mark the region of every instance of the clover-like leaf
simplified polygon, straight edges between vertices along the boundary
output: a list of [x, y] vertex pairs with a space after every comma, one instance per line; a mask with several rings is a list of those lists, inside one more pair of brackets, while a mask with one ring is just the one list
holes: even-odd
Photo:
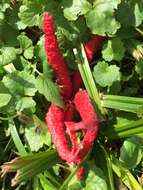
[[110, 87], [115, 81], [119, 81], [120, 80], [120, 76], [119, 67], [118, 67], [115, 65], [111, 65], [109, 66], [107, 62], [103, 61], [102, 62], [98, 62], [98, 63], [94, 68], [93, 75], [95, 79], [95, 80], [99, 85], [103, 87], [108, 87], [106, 86]]
[[110, 61], [114, 60], [119, 61], [123, 58], [125, 53], [125, 49], [123, 43], [120, 38], [114, 38], [110, 40], [108, 40], [108, 41], [104, 46], [102, 52], [103, 57], [106, 61]]
[[1, 50], [2, 54], [0, 56], [0, 64], [4, 65], [8, 64], [12, 62], [16, 59], [16, 49], [13, 47], [7, 47], [2, 49]]
[[117, 29], [121, 28], [120, 27], [120, 23], [115, 19], [114, 15], [115, 9], [117, 9], [118, 4], [122, 1], [119, 0], [115, 1], [111, 0], [96, 0], [94, 4], [94, 6], [92, 10], [87, 13], [86, 17], [86, 21], [87, 25], [90, 29], [93, 34], [103, 35], [104, 37], [107, 33], [110, 37], [111, 36], [116, 33]]
[[28, 126], [25, 130], [25, 135], [31, 150], [32, 151], [38, 151], [41, 147], [42, 149], [43, 145], [47, 145], [50, 146], [51, 142], [51, 136], [44, 122], [39, 119], [35, 114], [34, 116], [34, 122]]
[[16, 110], [20, 112], [24, 110], [25, 109], [31, 108], [31, 109], [35, 107], [36, 103], [35, 102], [32, 98], [33, 97], [21, 97], [17, 102], [16, 106]]
[[[40, 1], [27, 1], [27, 4], [26, 5], [22, 5], [20, 8], [20, 10], [18, 14], [19, 18], [20, 18], [22, 23], [19, 25], [22, 25], [23, 26], [23, 30], [24, 28], [24, 24], [26, 29], [27, 26], [34, 26], [34, 25], [38, 26], [39, 24], [40, 15], [39, 13], [41, 12], [42, 8]], [[23, 22], [23, 25], [22, 24]]]
[[17, 39], [19, 40], [21, 52], [22, 50], [24, 53], [24, 57], [27, 59], [31, 59], [33, 56], [33, 52], [34, 48], [32, 42], [32, 40], [27, 37], [23, 32], [21, 35], [19, 35]]
[[83, 15], [87, 13], [90, 9], [91, 8], [91, 4], [86, 0], [64, 0], [63, 4], [64, 8], [64, 16], [69, 20], [75, 20], [81, 15]]
[[13, 95], [17, 95], [24, 96], [22, 95], [29, 96], [34, 96], [36, 91], [38, 90], [35, 87], [35, 80], [34, 76], [29, 74], [28, 72], [22, 71], [20, 72], [16, 71], [14, 72], [13, 72], [5, 76], [4, 75], [3, 82], [4, 84], [9, 90]]
[[89, 168], [85, 182], [85, 188], [82, 189], [85, 190], [95, 190], [95, 188], [96, 186], [96, 189], [101, 190], [107, 190], [107, 185], [103, 171], [98, 167], [96, 166], [92, 163], [90, 163], [88, 167]]
[[121, 146], [120, 155], [120, 159], [124, 164], [127, 168], [131, 169], [132, 167], [132, 169], [136, 167], [138, 165], [142, 158], [142, 139], [140, 139], [137, 137], [132, 137], [128, 138], [128, 139], [124, 141], [122, 148]]
[[130, 0], [128, 1], [121, 1], [123, 2], [119, 5], [118, 10], [116, 14], [117, 19], [119, 20], [122, 25], [126, 27], [131, 26], [136, 27], [140, 25], [142, 23], [143, 19], [143, 1], [137, 0]]

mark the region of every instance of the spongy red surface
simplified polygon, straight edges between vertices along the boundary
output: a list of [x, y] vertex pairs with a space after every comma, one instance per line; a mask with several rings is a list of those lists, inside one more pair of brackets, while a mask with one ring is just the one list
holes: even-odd
[[67, 68], [62, 55], [59, 47], [58, 44], [57, 38], [55, 34], [55, 28], [54, 23], [52, 17], [48, 13], [44, 13], [43, 22], [44, 39], [44, 43], [45, 49], [48, 59], [49, 64], [51, 65], [56, 75], [57, 81], [59, 85], [60, 85], [62, 90], [62, 94], [66, 99], [70, 98], [70, 97], [72, 93], [72, 85]]
[[[85, 91], [80, 91], [76, 94], [74, 99], [75, 107], [79, 113], [81, 117], [81, 121], [79, 122], [73, 122], [74, 116], [73, 104], [70, 104], [66, 107], [69, 108], [65, 111], [54, 104], [51, 104], [51, 105], [48, 112], [46, 116], [46, 122], [50, 132], [52, 136], [53, 143], [54, 143], [56, 147], [58, 152], [62, 159], [67, 161], [67, 163], [73, 162], [77, 164], [79, 164], [84, 157], [88, 152], [92, 146], [93, 143], [97, 136], [99, 125], [97, 117], [88, 95], [86, 91], [84, 90]], [[84, 131], [83, 132], [83, 141], [82, 139], [79, 143], [79, 140], [76, 135], [76, 132], [80, 130]], [[71, 144], [71, 148], [69, 148], [69, 142], [67, 139], [67, 134], [69, 135]]]
[[105, 39], [105, 37], [95, 35], [93, 36], [92, 36], [90, 40], [86, 43], [84, 45], [85, 50], [88, 60], [91, 61], [92, 60], [95, 53], [101, 46], [103, 42]]

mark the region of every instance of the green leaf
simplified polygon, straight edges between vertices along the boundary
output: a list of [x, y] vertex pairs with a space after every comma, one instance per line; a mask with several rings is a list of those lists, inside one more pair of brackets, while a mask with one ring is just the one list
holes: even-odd
[[103, 57], [105, 60], [110, 62], [110, 61], [114, 60], [118, 61], [122, 60], [125, 54], [125, 49], [123, 43], [120, 38], [116, 37], [117, 38], [114, 38], [110, 40], [108, 40], [108, 41], [104, 46], [102, 52]]
[[10, 6], [10, 4], [8, 3], [1, 3], [0, 6], [0, 24], [1, 24], [5, 17], [4, 13]]
[[33, 108], [34, 108], [36, 104], [34, 100], [33, 101], [32, 97], [21, 97], [17, 103], [16, 106], [16, 110], [20, 112], [24, 110], [24, 109]]
[[6, 106], [9, 102], [11, 100], [12, 96], [9, 94], [0, 93], [0, 107]]
[[66, 18], [71, 21], [76, 20], [80, 15], [84, 15], [85, 14], [90, 10], [91, 6], [91, 4], [86, 0], [68, 0], [70, 1], [64, 0], [63, 2], [64, 10], [64, 14], [65, 18]]
[[27, 153], [22, 143], [16, 128], [15, 124], [13, 120], [9, 120], [9, 127], [12, 138], [16, 147], [18, 151], [21, 156], [26, 156], [27, 154]]
[[137, 180], [128, 169], [123, 166], [120, 161], [115, 158], [112, 155], [112, 167], [113, 169], [116, 174], [129, 189], [130, 190], [136, 189], [138, 190], [142, 190], [142, 188], [138, 181]]
[[32, 47], [32, 43], [31, 39], [28, 38], [25, 34], [26, 33], [21, 33], [23, 34], [20, 34], [17, 38], [20, 44], [20, 48], [23, 50], [24, 50], [30, 47], [31, 45]]
[[[8, 47], [13, 47], [18, 45], [17, 36], [19, 32], [17, 29], [18, 28], [13, 27], [14, 23], [11, 23], [11, 21], [9, 21], [5, 18], [4, 17], [4, 21], [6, 21], [1, 23], [0, 21], [0, 47], [1, 47], [3, 43], [6, 47], [10, 48]], [[12, 15], [9, 15], [9, 19], [11, 16]]]
[[43, 64], [43, 72], [47, 77], [51, 78], [53, 74], [53, 72], [51, 68], [50, 64], [48, 64], [48, 62], [44, 47], [43, 43], [44, 45], [44, 37], [43, 35], [37, 43], [36, 50], [36, 55], [39, 57]]
[[4, 65], [8, 64], [12, 62], [16, 59], [16, 49], [13, 47], [7, 47], [2, 49], [1, 48], [2, 54], [0, 56], [0, 64]]
[[9, 94], [9, 91], [5, 86], [1, 80], [0, 82], [0, 93]]
[[[6, 88], [2, 81], [0, 81], [0, 100], [0, 104], [2, 104], [5, 106], [0, 106], [0, 113], [6, 114], [10, 113], [8, 114], [12, 115], [14, 114], [15, 116], [15, 100], [13, 96], [11, 95], [13, 94], [10, 94], [9, 90]], [[1, 98], [1, 94], [3, 96], [4, 93], [4, 97], [2, 97]], [[4, 98], [7, 97], [7, 99]], [[8, 95], [9, 97], [6, 96]]]
[[123, 2], [119, 5], [118, 10], [116, 15], [118, 20], [119, 20], [122, 25], [126, 27], [131, 26], [135, 27], [136, 25], [136, 27], [140, 25], [142, 23], [143, 19], [143, 2], [139, 0], [129, 0], [128, 2], [126, 1], [121, 1]]
[[35, 82], [36, 87], [40, 94], [44, 95], [45, 97], [48, 101], [56, 103], [58, 106], [63, 107], [63, 103], [61, 99], [60, 92], [59, 94], [59, 90], [53, 81], [43, 75], [39, 75], [36, 79], [36, 84]]
[[41, 148], [44, 146], [42, 145], [46, 145], [50, 146], [51, 144], [51, 136], [44, 122], [43, 122], [35, 115], [33, 119], [34, 119], [34, 122], [25, 129], [25, 135], [31, 150], [32, 151], [37, 151]]
[[129, 169], [132, 169], [136, 167], [140, 162], [142, 158], [142, 143], [143, 143], [140, 138], [136, 137], [131, 137], [124, 141], [124, 142], [121, 148], [120, 153], [120, 159], [121, 161], [124, 165], [126, 167]]
[[68, 186], [67, 190], [80, 190], [78, 189], [83, 190], [82, 186], [79, 180], [78, 182], [76, 178], [76, 182], [75, 182], [72, 184]]
[[88, 61], [86, 55], [83, 45], [81, 43], [80, 49], [76, 50], [77, 49], [74, 49], [74, 53], [77, 60], [75, 61], [77, 61], [79, 70], [85, 86], [87, 90], [87, 92], [88, 92], [91, 99], [94, 100], [94, 107], [98, 116], [100, 114], [99, 112], [104, 115], [105, 113], [103, 108], [102, 108], [100, 99], [98, 91], [95, 83], [93, 77]]
[[24, 57], [27, 59], [32, 59], [33, 55], [33, 53], [34, 47], [32, 46], [28, 48], [24, 51]]
[[104, 174], [102, 170], [93, 164], [90, 163], [90, 167], [88, 172], [87, 175], [85, 182], [85, 188], [82, 189], [85, 190], [95, 190], [96, 187], [96, 190], [107, 190], [107, 185], [106, 183]]
[[120, 76], [119, 67], [118, 67], [115, 65], [111, 65], [109, 66], [107, 62], [103, 61], [99, 62], [98, 63], [94, 68], [93, 75], [95, 79], [95, 80], [99, 85], [103, 87], [108, 87], [106, 86], [110, 87], [115, 81], [120, 81]]
[[7, 8], [8, 9], [10, 6], [10, 4], [9, 3], [1, 3], [0, 6], [0, 11], [5, 12]]
[[142, 24], [143, 20], [143, 1], [137, 0], [132, 1], [134, 0], [130, 0], [129, 2], [132, 9], [133, 10], [134, 10], [135, 23], [137, 23], [134, 25], [138, 26]]
[[27, 37], [23, 32], [21, 35], [19, 35], [17, 39], [18, 39], [20, 43], [20, 47], [21, 51], [24, 51], [24, 57], [27, 59], [31, 59], [33, 56], [33, 52], [34, 48], [32, 42], [32, 40]]
[[27, 4], [26, 5], [22, 5], [20, 8], [18, 15], [21, 20], [21, 22], [23, 22], [19, 25], [22, 25], [22, 23], [24, 24], [23, 27], [24, 27], [25, 24], [25, 28], [27, 26], [35, 26], [33, 25], [37, 26], [39, 25], [40, 17], [39, 13], [42, 11], [42, 5], [40, 1], [27, 1]]
[[3, 82], [4, 84], [9, 90], [12, 94], [19, 95], [24, 96], [22, 95], [29, 96], [34, 96], [36, 91], [38, 90], [35, 87], [34, 82], [35, 84], [35, 79], [33, 75], [31, 75], [27, 72], [23, 71], [17, 71], [12, 73], [11, 73], [5, 76], [4, 75]]
[[36, 48], [38, 56], [39, 56], [42, 61], [42, 62], [46, 62], [44, 61], [48, 62], [47, 59], [47, 58], [44, 46], [44, 34], [39, 40], [37, 43], [37, 47]]
[[120, 0], [115, 1], [113, 0], [97, 0], [94, 2], [94, 6], [92, 10], [87, 13], [86, 17], [86, 21], [87, 25], [90, 29], [93, 34], [103, 35], [104, 37], [107, 33], [110, 37], [111, 36], [116, 33], [117, 29], [121, 28], [120, 27], [120, 23], [117, 21], [116, 20], [114, 16], [115, 9], [117, 9], [118, 4], [122, 1]]
[[57, 190], [57, 188], [47, 179], [44, 175], [40, 174], [39, 177], [41, 185], [43, 189], [44, 190]]

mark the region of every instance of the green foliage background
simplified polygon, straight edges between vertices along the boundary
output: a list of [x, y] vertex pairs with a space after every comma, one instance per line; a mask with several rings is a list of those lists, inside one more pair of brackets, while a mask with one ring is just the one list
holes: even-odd
[[[139, 190], [143, 188], [143, 161], [142, 151], [143, 145], [143, 90], [143, 1], [139, 0], [30, 0], [1, 0], [0, 5], [0, 153], [0, 161], [1, 165], [11, 160], [19, 155], [23, 159], [10, 165], [13, 172], [20, 170], [20, 176], [16, 176], [12, 182], [15, 187], [11, 187], [10, 181], [14, 176], [9, 174], [0, 180], [2, 190], [16, 189], [47, 190], [53, 189], [84, 190], [95, 190], [134, 189]], [[83, 181], [77, 181], [75, 173], [78, 169], [77, 166], [68, 167], [64, 162], [60, 160], [56, 152], [52, 152], [54, 148], [48, 131], [45, 124], [45, 115], [51, 102], [55, 102], [58, 106], [63, 107], [62, 99], [59, 92], [59, 88], [55, 80], [54, 74], [48, 63], [47, 58], [45, 54], [42, 27], [42, 16], [45, 11], [49, 12], [53, 16], [56, 27], [56, 33], [62, 53], [71, 72], [78, 68], [77, 61], [73, 51], [74, 48], [78, 48], [80, 43], [86, 42], [93, 34], [105, 36], [106, 39], [101, 49], [96, 53], [94, 58], [90, 64], [91, 71], [98, 90], [102, 106], [105, 110], [106, 114], [106, 119], [101, 122], [101, 128], [98, 140], [95, 144], [91, 153], [85, 161], [86, 175]], [[129, 96], [137, 98], [130, 99]]]

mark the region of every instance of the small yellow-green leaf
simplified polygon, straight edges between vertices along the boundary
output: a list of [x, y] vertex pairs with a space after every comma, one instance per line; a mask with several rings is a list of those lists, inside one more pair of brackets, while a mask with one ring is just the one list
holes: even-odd
[[9, 102], [11, 100], [12, 96], [9, 94], [0, 93], [0, 107], [6, 106]]

